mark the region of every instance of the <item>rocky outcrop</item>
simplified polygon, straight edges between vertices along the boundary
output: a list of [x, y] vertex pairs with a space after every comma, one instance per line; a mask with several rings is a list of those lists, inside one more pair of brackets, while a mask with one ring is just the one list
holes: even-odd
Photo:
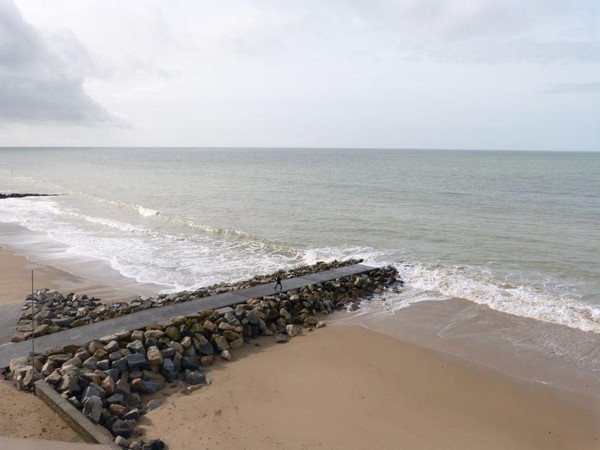
[[43, 197], [58, 196], [63, 194], [52, 194], [30, 193], [0, 193], [0, 199], [16, 198], [33, 197]]

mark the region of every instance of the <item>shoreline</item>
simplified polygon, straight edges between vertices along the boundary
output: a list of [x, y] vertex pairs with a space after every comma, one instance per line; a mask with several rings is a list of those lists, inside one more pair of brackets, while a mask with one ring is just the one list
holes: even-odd
[[505, 375], [516, 380], [553, 386], [594, 402], [600, 402], [600, 334], [496, 311], [488, 307], [462, 299], [452, 299], [439, 301], [422, 301], [394, 312], [388, 312], [379, 304], [370, 304], [358, 315], [340, 313], [336, 317], [334, 325], [356, 325], [394, 338], [400, 341], [432, 350], [464, 361], [474, 367]]
[[57, 244], [51, 244], [48, 239], [35, 232], [15, 223], [0, 223], [0, 251], [2, 251], [2, 259], [16, 259], [11, 263], [3, 264], [3, 270], [11, 272], [12, 284], [4, 279], [0, 280], [0, 304], [11, 303], [21, 300], [7, 298], [11, 289], [11, 295], [22, 294], [22, 302], [31, 291], [31, 270], [34, 269], [34, 289], [46, 288], [95, 296], [109, 303], [145, 296], [155, 295], [165, 287], [159, 284], [142, 283], [122, 275], [110, 266], [107, 262], [90, 257], [76, 256], [65, 253], [64, 249]]
[[[423, 302], [419, 308], [407, 309], [387, 323], [378, 317], [377, 331], [349, 326], [332, 326], [298, 338], [283, 346], [261, 340], [261, 347], [245, 346], [233, 353], [233, 362], [216, 364], [208, 374], [216, 383], [188, 397], [176, 393], [166, 399], [165, 404], [144, 418], [145, 438], [163, 438], [173, 449], [197, 448], [194, 435], [210, 426], [221, 431], [202, 441], [206, 447], [244, 445], [250, 448], [300, 448], [321, 445], [333, 448], [398, 448], [399, 438], [410, 448], [513, 448], [525, 445], [529, 448], [592, 448], [600, 437], [598, 423], [600, 404], [597, 399], [588, 399], [560, 387], [525, 381], [505, 376], [502, 371], [452, 353], [451, 348], [436, 348], [427, 339], [436, 334], [446, 318], [441, 315], [437, 324], [431, 317], [431, 310], [445, 310], [436, 302]], [[33, 264], [57, 290], [64, 291], [66, 286], [79, 286], [121, 293], [115, 286], [99, 286], [54, 267], [37, 264], [0, 246], [0, 265], [14, 273], [28, 272]], [[10, 435], [64, 440], [73, 439], [70, 429], [49, 436], [45, 427], [30, 429], [17, 420], [19, 416], [30, 415], [29, 420], [42, 423], [54, 417], [52, 412], [41, 407], [15, 414], [22, 404], [17, 400], [9, 416], [5, 411], [0, 417]], [[3, 279], [1, 304], [8, 304], [5, 291], [22, 292], [29, 281], [18, 283], [13, 276]], [[22, 398], [28, 396], [2, 384], [3, 398]], [[390, 337], [381, 333], [386, 327], [395, 327], [405, 333]], [[175, 413], [186, 419], [178, 424], [168, 418]], [[330, 316], [325, 319], [333, 325], [344, 321]], [[485, 341], [480, 343], [483, 350], [495, 348]], [[481, 333], [472, 333], [468, 338], [481, 339]], [[424, 333], [422, 324], [430, 323], [430, 330]], [[362, 402], [370, 397], [367, 411]], [[526, 411], [536, 411], [535, 417], [529, 417]], [[267, 433], [260, 426], [270, 423]], [[497, 446], [489, 446], [490, 435]], [[200, 407], [210, 403], [208, 412]], [[104, 301], [106, 296], [95, 294]]]

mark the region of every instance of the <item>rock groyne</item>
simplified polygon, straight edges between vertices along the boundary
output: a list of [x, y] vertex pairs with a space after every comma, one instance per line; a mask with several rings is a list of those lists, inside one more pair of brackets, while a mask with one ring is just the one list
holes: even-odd
[[365, 274], [348, 276], [265, 297], [250, 299], [246, 302], [219, 310], [208, 310], [185, 316], [174, 317], [165, 322], [149, 324], [142, 329], [121, 332], [91, 340], [83, 345], [72, 345], [48, 349], [42, 354], [14, 359], [10, 365], [10, 375], [20, 389], [31, 389], [37, 380], [44, 379], [92, 422], [106, 427], [115, 437], [115, 443], [123, 448], [142, 449], [142, 437], [136, 427], [138, 419], [148, 411], [160, 406], [160, 401], [149, 397], [166, 386], [180, 387], [183, 394], [190, 394], [210, 383], [205, 370], [218, 359], [230, 360], [236, 349], [246, 344], [253, 344], [258, 336], [270, 336], [278, 343], [283, 343], [307, 331], [324, 326], [323, 317], [337, 309], [347, 308], [384, 291], [397, 283], [397, 270], [391, 266], [371, 270]]
[[31, 338], [32, 334], [37, 337], [58, 332], [65, 329], [74, 328], [152, 308], [160, 307], [175, 303], [185, 302], [256, 286], [275, 283], [277, 276], [287, 279], [316, 273], [360, 263], [362, 260], [351, 259], [343, 261], [320, 262], [287, 270], [282, 270], [266, 275], [257, 275], [250, 279], [231, 283], [221, 283], [193, 290], [159, 295], [155, 297], [140, 298], [127, 302], [104, 303], [99, 299], [73, 293], [66, 294], [46, 289], [40, 289], [33, 294], [28, 295], [22, 308], [22, 312], [12, 338], [12, 342], [20, 342]]

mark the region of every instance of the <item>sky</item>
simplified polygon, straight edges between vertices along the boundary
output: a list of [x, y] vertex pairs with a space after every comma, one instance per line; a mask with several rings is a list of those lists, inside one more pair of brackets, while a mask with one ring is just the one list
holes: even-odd
[[599, 0], [261, 0], [0, 0], [0, 146], [135, 146], [421, 148], [600, 151], [600, 4]]

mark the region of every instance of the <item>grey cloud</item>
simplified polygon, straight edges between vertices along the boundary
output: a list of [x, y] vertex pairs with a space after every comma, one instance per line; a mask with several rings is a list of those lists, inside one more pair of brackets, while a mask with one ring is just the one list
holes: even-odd
[[547, 89], [542, 92], [558, 94], [583, 93], [600, 93], [600, 82], [589, 82], [587, 83], [564, 83], [552, 85]]
[[39, 122], [69, 122], [93, 124], [116, 122], [109, 113], [86, 94], [83, 88], [84, 77], [87, 69], [85, 50], [73, 35], [57, 39], [57, 47], [52, 49], [38, 31], [24, 21], [12, 0], [0, 0], [0, 121]]

